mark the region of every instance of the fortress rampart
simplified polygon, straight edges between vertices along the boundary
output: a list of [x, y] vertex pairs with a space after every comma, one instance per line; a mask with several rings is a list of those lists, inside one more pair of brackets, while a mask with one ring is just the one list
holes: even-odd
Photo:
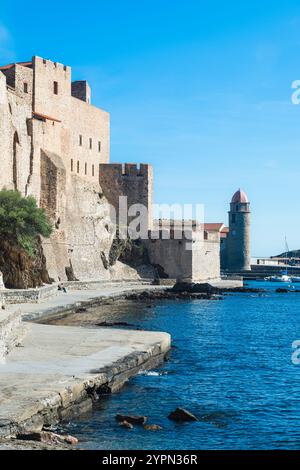
[[153, 183], [153, 170], [151, 165], [145, 164], [135, 165], [137, 164], [99, 164], [99, 182], [108, 201], [111, 205], [115, 207], [117, 215], [117, 219], [119, 219], [119, 198], [123, 196], [127, 196], [127, 204], [128, 208], [136, 204], [141, 204], [147, 209], [148, 225], [149, 229], [152, 225], [152, 205]]
[[[117, 221], [112, 219], [111, 206], [115, 208], [116, 214], [120, 217], [119, 198], [127, 197], [128, 224], [141, 213], [146, 219], [146, 231], [153, 229], [152, 210], [153, 182], [153, 170], [150, 164], [110, 163], [110, 114], [91, 104], [91, 90], [86, 80], [72, 81], [71, 67], [35, 56], [29, 61], [0, 67], [0, 155], [1, 161], [0, 188], [16, 189], [24, 196], [33, 195], [40, 206], [44, 208], [53, 223], [54, 231], [50, 239], [42, 241], [49, 275], [56, 280], [127, 278], [137, 273], [118, 262], [112, 267], [108, 262]], [[170, 277], [198, 278], [215, 278], [219, 275], [218, 262], [215, 258], [214, 249], [208, 249], [208, 240], [203, 231], [191, 234], [191, 250], [186, 250], [184, 241], [177, 240], [175, 227], [166, 240], [161, 230], [158, 234], [158, 239], [145, 242], [149, 248], [150, 257], [154, 264], [160, 264], [172, 273]], [[196, 245], [202, 247], [197, 255]]]

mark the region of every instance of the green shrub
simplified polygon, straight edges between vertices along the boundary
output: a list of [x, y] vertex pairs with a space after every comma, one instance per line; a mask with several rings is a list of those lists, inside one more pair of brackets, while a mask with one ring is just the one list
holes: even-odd
[[18, 191], [8, 190], [0, 190], [0, 237], [4, 238], [20, 245], [27, 251], [30, 256], [34, 256], [37, 238], [40, 235], [44, 237], [50, 237], [52, 230], [52, 226], [44, 210], [38, 207], [35, 199], [31, 196], [24, 198]]

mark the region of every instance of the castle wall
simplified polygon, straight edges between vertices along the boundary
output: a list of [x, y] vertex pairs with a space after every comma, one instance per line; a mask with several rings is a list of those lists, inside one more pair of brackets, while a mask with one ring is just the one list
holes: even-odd
[[91, 90], [87, 82], [88, 81], [83, 80], [81, 81], [75, 81], [71, 83], [71, 92], [72, 96], [88, 103], [91, 103]]
[[9, 109], [8, 97], [6, 85], [6, 78], [0, 71], [0, 123], [1, 121], [0, 130], [0, 153], [1, 171], [0, 180], [1, 182], [0, 187], [4, 187], [11, 188], [13, 184], [12, 177], [12, 146], [11, 137], [12, 133], [11, 122], [11, 117]]
[[[110, 204], [116, 209], [117, 217], [119, 220], [119, 196], [126, 196], [128, 208], [135, 204], [142, 204], [148, 209], [148, 218], [147, 220], [148, 228], [152, 228], [152, 205], [153, 183], [153, 171], [151, 165], [142, 164], [138, 166], [135, 164], [100, 164], [99, 180], [105, 196]], [[129, 216], [129, 223], [131, 219]]]
[[[109, 146], [110, 138], [110, 117], [108, 113], [76, 98], [71, 97], [70, 126], [70, 156], [67, 165], [71, 172], [71, 157], [73, 160], [73, 169], [72, 173], [78, 174], [85, 179], [95, 182], [99, 182], [99, 165], [104, 164], [109, 162], [109, 158], [110, 150]], [[77, 167], [79, 161], [79, 172]]]
[[[70, 67], [38, 57], [33, 57], [34, 83], [34, 87], [33, 108], [34, 112], [49, 116], [62, 121], [70, 114], [71, 88], [71, 71]], [[57, 93], [55, 93], [55, 83], [57, 83]]]
[[[42, 242], [49, 274], [53, 279], [107, 279], [137, 276], [136, 271], [126, 268], [119, 262], [111, 268], [108, 262], [115, 227], [112, 220], [111, 206], [115, 207], [118, 216], [119, 197], [126, 196], [128, 208], [141, 203], [147, 211], [146, 220], [147, 230], [152, 228], [153, 171], [151, 165], [122, 164], [109, 164], [110, 119], [108, 113], [91, 105], [89, 86], [84, 82], [71, 90], [71, 68], [34, 56], [33, 62], [4, 69], [6, 76], [0, 72], [0, 153], [1, 164], [0, 186], [19, 190], [24, 196], [33, 195], [40, 206], [44, 208], [53, 224], [54, 230], [50, 238]], [[145, 240], [152, 263], [162, 266], [169, 277], [199, 281], [219, 277], [219, 265], [215, 255], [218, 242], [209, 237], [205, 240], [202, 232], [193, 236], [193, 242], [187, 241], [193, 249], [186, 250], [186, 240], [177, 240], [173, 237], [169, 240]], [[136, 213], [128, 217], [129, 223], [140, 214]], [[7, 79], [14, 88], [7, 87]]]
[[[75, 175], [69, 175], [64, 179], [65, 171], [62, 160], [59, 164], [57, 156], [47, 154], [47, 158], [51, 161], [48, 164], [51, 170], [47, 172], [47, 179], [53, 178], [52, 188], [56, 186], [56, 196], [52, 194], [52, 202], [56, 199], [55, 229], [50, 239], [44, 240], [43, 246], [47, 261], [47, 268], [50, 276], [64, 280], [68, 278], [67, 270], [71, 271], [75, 278], [82, 280], [93, 279], [110, 279], [110, 269], [103, 262], [103, 256], [108, 259], [114, 231], [114, 227], [110, 221], [109, 207], [105, 198], [99, 197], [101, 189], [97, 183], [92, 184]], [[48, 211], [52, 212], [51, 203]], [[57, 167], [56, 173], [53, 167]], [[49, 194], [48, 188], [45, 194]]]
[[212, 280], [220, 280], [220, 244], [219, 240], [215, 239], [213, 240], [198, 240], [193, 246], [193, 280], [196, 282], [200, 282]]
[[[28, 122], [31, 118], [32, 113], [31, 106], [31, 96], [30, 92], [24, 96], [23, 92], [20, 92], [21, 82], [20, 72], [21, 67], [17, 67], [18, 73], [16, 80], [18, 86], [17, 91], [6, 88], [6, 77], [0, 72], [0, 140], [1, 166], [0, 187], [5, 187], [8, 189], [18, 189], [24, 196], [26, 193], [26, 187], [29, 174], [31, 147], [31, 137]], [[30, 81], [30, 74], [24, 73], [26, 80]]]
[[[171, 235], [171, 238], [167, 239], [162, 238], [162, 233], [165, 231], [160, 231], [160, 238], [154, 239], [144, 240], [144, 243], [148, 251], [150, 262], [157, 267], [159, 273], [162, 272], [169, 278], [189, 281], [193, 280], [193, 255], [192, 250], [186, 250], [186, 243], [191, 243], [184, 239], [177, 239]], [[167, 237], [168, 232], [165, 232], [165, 236]]]
[[[47, 117], [52, 126], [61, 126], [60, 133], [53, 132], [47, 128], [49, 138], [44, 138], [43, 148], [51, 152], [58, 152], [57, 145], [61, 146], [59, 152], [64, 160], [67, 171], [78, 175], [87, 180], [94, 182], [99, 182], [99, 163], [109, 163], [110, 121], [109, 113], [91, 105], [89, 101], [90, 91], [86, 83], [86, 91], [85, 100], [77, 93], [79, 97], [71, 96], [75, 93], [71, 89], [71, 68], [61, 64], [35, 57], [33, 63], [35, 80], [34, 81], [34, 101], [33, 106], [36, 113]], [[78, 84], [87, 82], [74, 82]]]
[[148, 250], [150, 261], [153, 264], [158, 266], [158, 270], [165, 273], [168, 277], [180, 280], [196, 282], [202, 282], [212, 280], [218, 280], [220, 277], [220, 259], [219, 250], [220, 248], [218, 239], [214, 238], [205, 241], [203, 231], [199, 231], [188, 234], [186, 238], [181, 238], [181, 233], [177, 231], [160, 230], [152, 233], [152, 237], [158, 237], [154, 239], [145, 240], [144, 243]]
[[[16, 65], [10, 69], [10, 77], [14, 76], [15, 89], [7, 88], [5, 75], [0, 72], [0, 140], [1, 162], [0, 188], [19, 189], [23, 195], [33, 194], [40, 206], [44, 207], [54, 226], [54, 231], [50, 239], [44, 240], [43, 245], [50, 277], [65, 280], [71, 272], [77, 279], [110, 279], [110, 268], [103, 260], [108, 258], [114, 230], [110, 220], [109, 206], [99, 184], [99, 162], [109, 161], [109, 114], [71, 96], [70, 71], [68, 67], [38, 58], [33, 59], [33, 68]], [[70, 168], [71, 154], [75, 161], [80, 160], [80, 173], [72, 173]], [[83, 136], [83, 146], [78, 150], [78, 136], [81, 132]], [[114, 269], [114, 276], [122, 275], [122, 266], [119, 262], [118, 270]], [[53, 93], [53, 81], [58, 81], [58, 96]], [[93, 149], [86, 148], [89, 137], [93, 139]], [[83, 161], [88, 163], [89, 173], [85, 175]], [[91, 171], [92, 163], [95, 167], [93, 177]], [[101, 152], [98, 148], [98, 140], [101, 141]], [[14, 166], [14, 146], [16, 150]], [[15, 188], [14, 177], [17, 183]]]

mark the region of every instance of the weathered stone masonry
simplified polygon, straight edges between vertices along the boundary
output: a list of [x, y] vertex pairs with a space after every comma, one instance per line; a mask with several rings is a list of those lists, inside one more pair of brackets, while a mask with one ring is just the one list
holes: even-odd
[[[55, 279], [66, 279], [71, 266], [76, 277], [80, 279], [108, 279], [112, 276], [117, 277], [129, 277], [132, 273], [119, 262], [113, 267], [113, 271], [103, 264], [103, 259], [108, 258], [115, 229], [110, 217], [110, 207], [104, 194], [113, 199], [112, 192], [107, 190], [112, 184], [117, 194], [127, 195], [131, 203], [150, 200], [151, 184], [148, 185], [146, 173], [141, 179], [138, 175], [135, 184], [132, 177], [129, 184], [121, 184], [121, 180], [111, 180], [110, 184], [103, 177], [103, 190], [100, 185], [101, 176], [115, 167], [109, 165], [109, 114], [91, 104], [91, 90], [86, 81], [71, 82], [71, 67], [37, 57], [33, 57], [31, 61], [0, 67], [0, 146], [1, 164], [0, 187], [19, 190], [23, 196], [31, 194], [46, 211], [53, 223], [55, 230], [50, 240], [45, 240], [43, 244], [50, 276]], [[106, 171], [99, 168], [106, 166]]]
[[[136, 271], [118, 262], [111, 267], [107, 261], [118, 221], [112, 219], [111, 205], [119, 216], [119, 196], [127, 196], [128, 207], [141, 203], [148, 211], [146, 225], [147, 229], [152, 229], [152, 209], [153, 175], [151, 164], [110, 164], [110, 113], [91, 105], [91, 89], [86, 81], [71, 82], [71, 67], [34, 56], [31, 61], [0, 66], [0, 136], [0, 155], [1, 161], [0, 188], [17, 189], [24, 196], [33, 195], [41, 206], [45, 209], [54, 226], [54, 232], [49, 240], [42, 241], [49, 274], [53, 279], [96, 279], [127, 278], [137, 275]], [[218, 261], [215, 257], [215, 250], [208, 250], [203, 231], [200, 237], [203, 248], [201, 257], [180, 249], [180, 263], [177, 246], [164, 240], [157, 241], [155, 251], [152, 245], [150, 251], [154, 259], [155, 252], [159, 255], [160, 263], [167, 266], [171, 259], [177, 269], [172, 269], [172, 276], [181, 277], [183, 271], [188, 273], [188, 277], [200, 279], [219, 277]], [[128, 217], [129, 222], [135, 214]]]

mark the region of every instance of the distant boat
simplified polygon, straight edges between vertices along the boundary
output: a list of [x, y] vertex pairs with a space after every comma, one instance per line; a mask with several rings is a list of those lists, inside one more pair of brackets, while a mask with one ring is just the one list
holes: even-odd
[[292, 276], [291, 279], [292, 282], [295, 283], [300, 282], [300, 276]]
[[265, 280], [273, 282], [300, 282], [300, 278], [299, 277], [299, 281], [292, 281], [292, 278], [286, 274], [281, 274], [283, 275], [276, 276], [272, 276], [265, 278]]
[[[280, 275], [276, 275], [265, 278], [265, 280], [273, 282], [284, 282], [284, 283], [288, 282], [300, 282], [300, 277], [295, 276], [294, 278], [288, 275], [288, 269], [287, 267], [282, 271], [281, 271]], [[286, 257], [287, 259], [287, 254], [289, 250], [286, 237], [285, 238]], [[293, 281], [293, 279], [297, 279], [299, 280], [295, 280]]]

